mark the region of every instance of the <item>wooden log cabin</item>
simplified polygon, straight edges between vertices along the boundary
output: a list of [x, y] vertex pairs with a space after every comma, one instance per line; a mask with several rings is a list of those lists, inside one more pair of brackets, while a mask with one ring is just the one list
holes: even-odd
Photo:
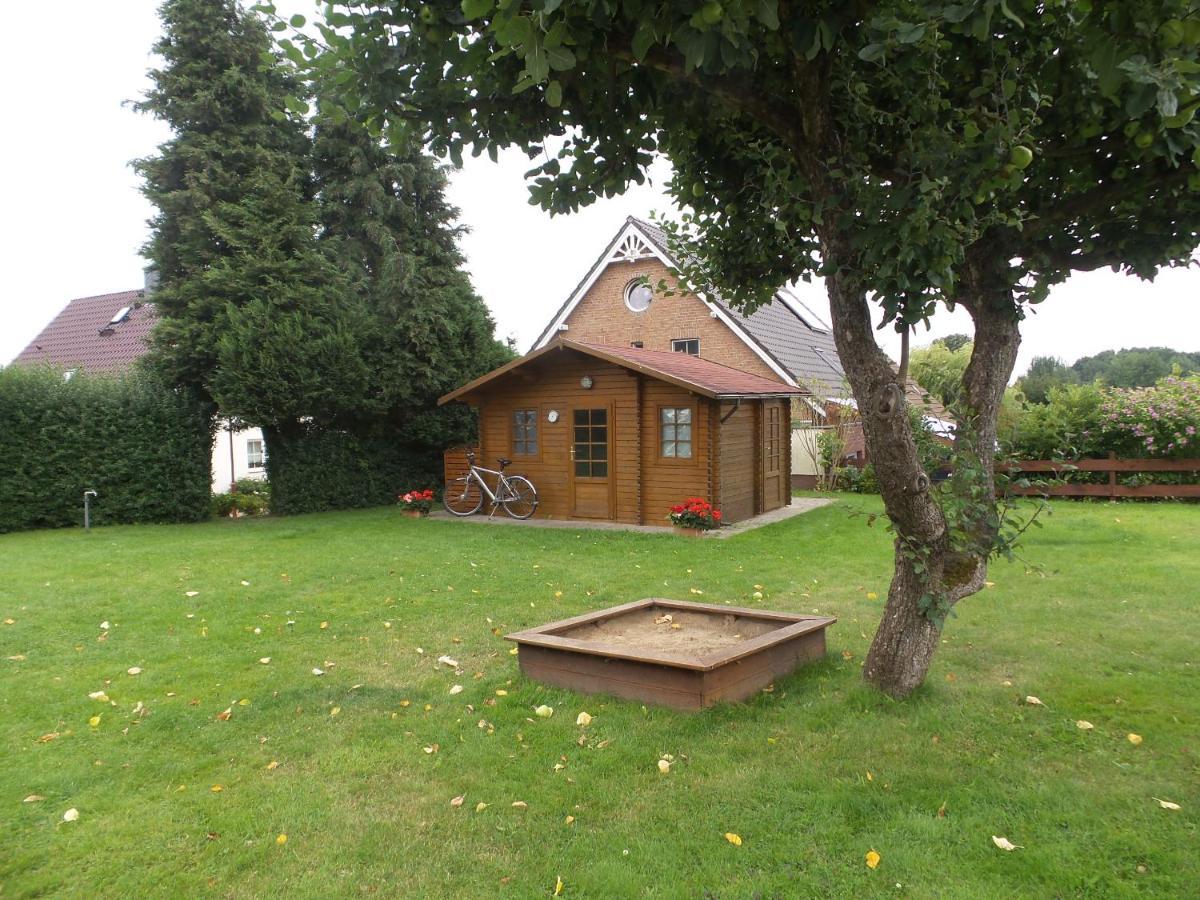
[[[527, 476], [539, 490], [538, 518], [607, 520], [637, 524], [663, 524], [671, 506], [690, 496], [704, 497], [721, 510], [724, 522], [733, 523], [790, 503], [789, 404], [797, 389], [773, 380], [684, 353], [578, 342], [561, 338], [442, 397], [440, 403], [464, 401], [479, 409], [479, 464], [494, 468], [499, 456], [513, 460], [509, 471]], [[461, 475], [466, 469], [465, 448], [446, 452], [446, 479]]]

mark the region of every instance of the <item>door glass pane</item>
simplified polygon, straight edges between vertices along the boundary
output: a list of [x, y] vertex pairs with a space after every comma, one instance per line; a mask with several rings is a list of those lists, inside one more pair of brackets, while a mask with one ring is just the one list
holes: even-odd
[[590, 463], [577, 461], [575, 464], [575, 473], [577, 477], [588, 477], [590, 474]]
[[607, 477], [607, 462], [594, 462], [592, 465], [592, 477]]
[[607, 410], [602, 408], [592, 410], [592, 425], [606, 425], [607, 417]]
[[591, 445], [586, 443], [581, 443], [576, 446], [576, 460], [589, 460], [591, 457]]
[[577, 442], [584, 442], [588, 441], [590, 433], [589, 429], [586, 427], [576, 427], [574, 430], [574, 440]]
[[607, 444], [596, 444], [592, 446], [592, 460], [607, 460]]
[[588, 410], [584, 409], [585, 410], [574, 410], [574, 425], [588, 425]]

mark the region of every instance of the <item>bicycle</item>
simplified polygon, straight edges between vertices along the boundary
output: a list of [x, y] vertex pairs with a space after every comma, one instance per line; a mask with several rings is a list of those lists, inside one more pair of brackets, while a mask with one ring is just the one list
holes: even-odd
[[[502, 457], [498, 459], [500, 470], [493, 470], [475, 465], [475, 452], [467, 452], [468, 472], [447, 484], [443, 497], [443, 504], [447, 511], [456, 516], [463, 517], [472, 515], [480, 510], [485, 494], [491, 502], [490, 516], [495, 514], [497, 506], [503, 506], [508, 515], [516, 519], [527, 519], [534, 513], [538, 504], [537, 492], [533, 484], [526, 478], [520, 475], [506, 476], [503, 471], [512, 461]], [[496, 491], [489, 488], [484, 475], [496, 476]]]

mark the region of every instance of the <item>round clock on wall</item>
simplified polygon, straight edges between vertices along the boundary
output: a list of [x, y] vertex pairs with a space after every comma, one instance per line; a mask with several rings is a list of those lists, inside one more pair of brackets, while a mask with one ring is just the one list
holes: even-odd
[[552, 424], [557, 422], [559, 418], [559, 411], [552, 409], [547, 412], [547, 421]]
[[590, 376], [584, 375], [580, 380], [580, 385], [583, 389], [587, 390], [592, 388], [593, 384], [593, 380]]

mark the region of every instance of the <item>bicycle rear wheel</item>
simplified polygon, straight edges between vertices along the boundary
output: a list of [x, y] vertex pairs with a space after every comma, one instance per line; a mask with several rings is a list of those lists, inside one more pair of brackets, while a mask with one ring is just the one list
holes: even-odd
[[483, 494], [476, 480], [468, 475], [456, 478], [447, 484], [443, 496], [443, 504], [447, 511], [456, 516], [464, 517], [476, 513], [481, 507], [483, 500]]
[[521, 476], [507, 477], [507, 489], [503, 502], [506, 512], [512, 517], [518, 519], [527, 519], [533, 514], [537, 507], [538, 501], [536, 490], [533, 484], [527, 479]]

